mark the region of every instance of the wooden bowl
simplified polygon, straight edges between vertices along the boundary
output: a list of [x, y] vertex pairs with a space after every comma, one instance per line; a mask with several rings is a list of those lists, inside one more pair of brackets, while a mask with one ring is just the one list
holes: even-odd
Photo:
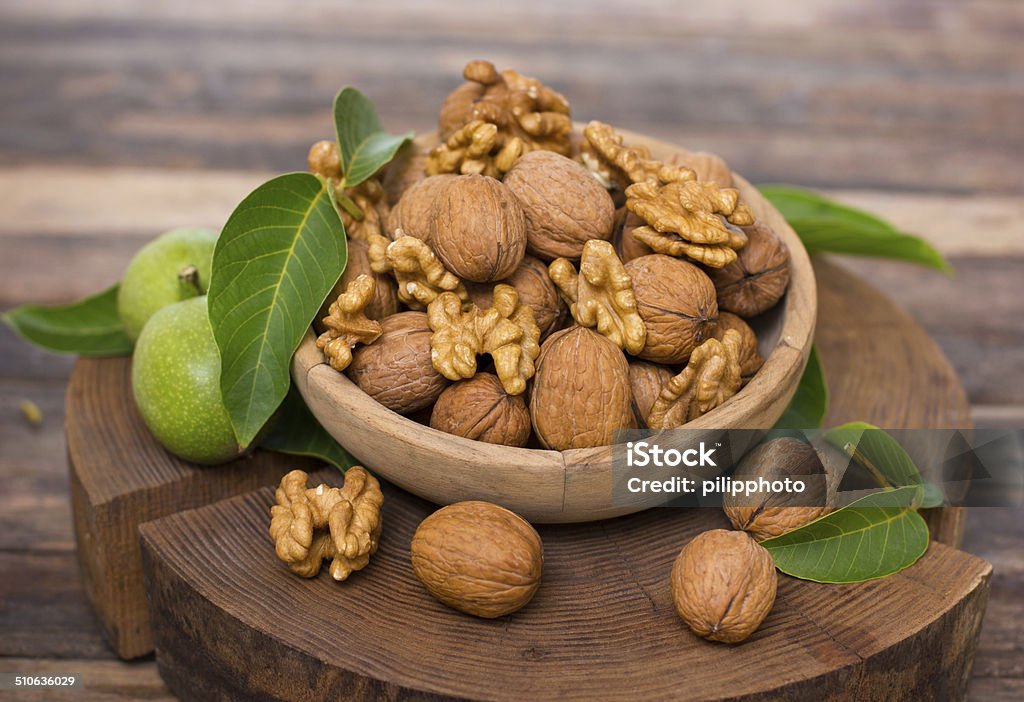
[[[578, 522], [608, 518], [641, 510], [660, 503], [665, 497], [656, 494], [626, 506], [612, 503], [612, 446], [560, 451], [506, 447], [470, 440], [444, 433], [397, 414], [370, 398], [344, 375], [330, 368], [309, 332], [296, 353], [292, 365], [292, 377], [311, 410], [325, 429], [365, 466], [387, 480], [434, 503], [448, 504], [464, 500], [485, 500], [505, 506], [535, 523]], [[811, 348], [817, 311], [816, 283], [809, 258], [797, 235], [773, 206], [744, 179], [734, 174], [737, 187], [757, 218], [765, 221], [784, 240], [790, 251], [791, 283], [785, 296], [776, 308], [754, 321], [765, 365], [737, 395], [720, 407], [687, 425], [688, 429], [712, 431], [728, 429], [771, 427], [779, 418], [796, 390]], [[640, 135], [623, 132], [626, 143], [645, 143], [655, 158], [667, 158], [686, 150]], [[430, 144], [432, 134], [417, 138], [420, 147]]]

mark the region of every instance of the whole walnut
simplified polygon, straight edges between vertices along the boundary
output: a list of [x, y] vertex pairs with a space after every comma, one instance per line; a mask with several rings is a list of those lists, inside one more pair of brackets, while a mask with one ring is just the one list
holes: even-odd
[[396, 313], [398, 309], [397, 285], [392, 277], [385, 274], [376, 274], [371, 270], [368, 252], [370, 244], [363, 240], [349, 240], [348, 245], [348, 261], [344, 272], [325, 301], [318, 318], [327, 315], [329, 306], [348, 285], [360, 275], [364, 274], [372, 276], [376, 282], [373, 300], [364, 309], [364, 313], [369, 319], [380, 320]]
[[749, 242], [737, 252], [737, 260], [719, 269], [709, 269], [717, 293], [719, 306], [723, 309], [747, 318], [758, 315], [775, 306], [784, 294], [790, 278], [789, 250], [779, 237], [764, 223], [758, 222], [744, 229]]
[[512, 192], [498, 180], [480, 175], [462, 175], [454, 177], [440, 193], [433, 219], [429, 241], [446, 268], [462, 279], [475, 282], [491, 282], [503, 279], [512, 274], [522, 261], [526, 246], [526, 227], [523, 211]]
[[[533, 310], [535, 320], [540, 330], [542, 339], [558, 328], [568, 311], [548, 273], [548, 267], [540, 260], [527, 254], [522, 262], [510, 276], [500, 282], [514, 287], [519, 295], [519, 301]], [[471, 284], [466, 286], [472, 302], [485, 311], [491, 306], [494, 285], [490, 284]]]
[[400, 148], [396, 155], [387, 166], [381, 179], [381, 183], [387, 196], [388, 202], [397, 203], [403, 194], [410, 188], [426, 178], [424, 167], [429, 149], [425, 148], [415, 141], [410, 141]]
[[382, 335], [374, 343], [357, 348], [347, 371], [348, 376], [362, 390], [386, 407], [401, 414], [408, 414], [433, 404], [448, 384], [448, 380], [434, 369], [431, 358], [430, 338], [432, 333], [425, 312], [399, 312], [381, 320]]
[[686, 362], [694, 349], [713, 335], [718, 316], [714, 287], [707, 275], [696, 266], [679, 259], [659, 254], [652, 254], [629, 261], [624, 267], [631, 277], [638, 311], [647, 328], [647, 342], [639, 357], [656, 363], [675, 364]]
[[774, 537], [800, 527], [829, 512], [831, 499], [828, 473], [815, 448], [808, 443], [797, 438], [783, 437], [764, 442], [743, 457], [733, 475], [734, 480], [750, 480], [783, 481], [787, 478], [805, 483], [804, 492], [785, 492], [755, 491], [750, 496], [726, 494], [723, 498], [723, 509], [735, 528], [747, 531], [759, 541]]
[[623, 353], [612, 341], [588, 328], [574, 326], [551, 335], [542, 345], [531, 395], [530, 410], [535, 433], [545, 447], [560, 450], [610, 445], [615, 431], [636, 426], [631, 405], [631, 394], [627, 362]]
[[540, 585], [543, 566], [543, 547], [540, 537], [528, 522], [507, 509], [485, 502], [472, 501], [453, 504], [436, 511], [421, 522], [412, 539], [411, 558], [415, 574], [429, 592], [443, 604], [468, 614], [484, 618], [497, 618], [518, 611], [531, 600]]
[[746, 382], [760, 369], [764, 362], [758, 350], [758, 342], [755, 332], [742, 318], [730, 312], [720, 311], [714, 337], [721, 341], [728, 330], [733, 329], [739, 332], [741, 338], [740, 353], [740, 370], [742, 378]]
[[444, 189], [457, 177], [449, 174], [428, 177], [411, 186], [400, 198], [390, 212], [387, 223], [388, 234], [392, 239], [396, 238], [396, 232], [399, 228], [406, 235], [429, 242], [436, 208]]
[[675, 374], [667, 366], [635, 360], [630, 360], [628, 371], [632, 396], [632, 409], [638, 427], [646, 427], [646, 417], [650, 414], [652, 406], [666, 384]]
[[456, 382], [443, 391], [437, 400], [430, 418], [430, 426], [444, 432], [488, 443], [519, 447], [525, 446], [530, 436], [531, 422], [523, 395], [507, 395], [498, 377], [489, 373], [477, 373], [473, 378]]
[[718, 529], [701, 533], [682, 549], [673, 566], [671, 577], [671, 589], [677, 613], [696, 635], [710, 640], [738, 644], [750, 636], [768, 615], [774, 603], [777, 589], [777, 576], [773, 560], [769, 552], [744, 532]]
[[623, 207], [618, 213], [614, 239], [616, 250], [621, 260], [625, 263], [637, 258], [655, 253], [649, 246], [634, 235], [634, 231], [639, 227], [646, 226], [646, 223], [634, 214]]
[[607, 191], [592, 177], [584, 166], [564, 156], [548, 151], [533, 151], [520, 158], [506, 175], [503, 182], [519, 200], [526, 217], [527, 246], [530, 253], [548, 262], [560, 257], [575, 260], [580, 258], [584, 244], [591, 239], [610, 240], [614, 223], [615, 207]]

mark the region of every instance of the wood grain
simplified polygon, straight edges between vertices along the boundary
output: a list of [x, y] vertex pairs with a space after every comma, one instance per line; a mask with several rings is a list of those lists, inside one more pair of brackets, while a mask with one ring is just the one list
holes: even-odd
[[119, 656], [128, 660], [153, 651], [136, 533], [139, 524], [165, 515], [207, 504], [264, 485], [273, 484], [294, 465], [308, 465], [310, 461], [259, 451], [214, 469], [190, 464], [167, 453], [149, 432], [136, 409], [130, 387], [130, 358], [79, 360], [68, 386], [66, 427], [71, 497], [78, 557], [86, 593], [96, 611], [109, 641]]
[[383, 698], [584, 700], [616, 698], [693, 700], [710, 698], [871, 699], [883, 694], [889, 699], [955, 698], [963, 695], [985, 604], [990, 567], [978, 558], [935, 544], [918, 564], [890, 579], [857, 585], [827, 586], [782, 577], [776, 606], [760, 630], [740, 647], [717, 646], [694, 637], [675, 615], [666, 577], [679, 548], [696, 533], [725, 521], [720, 511], [652, 511], [597, 524], [540, 527], [546, 550], [542, 589], [525, 609], [501, 620], [483, 621], [451, 611], [431, 598], [414, 578], [408, 558], [411, 533], [433, 506], [386, 485], [385, 526], [379, 550], [368, 568], [340, 586], [323, 573], [312, 581], [295, 578], [277, 561], [266, 531], [272, 495], [270, 488], [142, 525], [143, 551], [161, 674], [173, 692], [184, 699], [378, 699]]

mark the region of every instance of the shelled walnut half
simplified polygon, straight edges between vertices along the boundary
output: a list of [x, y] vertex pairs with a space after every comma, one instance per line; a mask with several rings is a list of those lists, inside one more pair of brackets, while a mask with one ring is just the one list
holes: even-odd
[[731, 329], [725, 333], [721, 342], [716, 339], [709, 339], [694, 350], [685, 369], [667, 383], [653, 404], [647, 422], [649, 427], [655, 429], [666, 429], [678, 427], [703, 415], [722, 404], [738, 392], [741, 385], [739, 358], [741, 340], [739, 332]]

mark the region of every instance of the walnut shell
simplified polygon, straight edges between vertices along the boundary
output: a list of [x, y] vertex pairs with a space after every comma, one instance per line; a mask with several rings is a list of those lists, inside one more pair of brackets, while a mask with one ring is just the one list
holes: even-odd
[[762, 477], [768, 481], [778, 481], [790, 478], [804, 482], [806, 489], [801, 493], [771, 492], [756, 492], [748, 496], [728, 493], [723, 496], [723, 509], [735, 528], [746, 531], [759, 541], [777, 536], [802, 526], [828, 513], [831, 500], [828, 474], [822, 461], [814, 447], [798, 438], [784, 437], [764, 442], [744, 456], [733, 475], [734, 480], [757, 480]]
[[453, 504], [438, 510], [421, 522], [412, 539], [411, 558], [415, 574], [431, 594], [445, 605], [478, 617], [495, 618], [511, 614], [526, 605], [533, 597], [540, 584], [543, 565], [543, 547], [539, 535], [527, 521], [508, 510], [491, 503], [472, 501]]
[[396, 236], [395, 232], [399, 229], [406, 235], [429, 242], [437, 204], [442, 193], [456, 176], [447, 174], [425, 178], [409, 188], [401, 197], [388, 216], [387, 225], [388, 234], [393, 240]]
[[[561, 298], [548, 273], [548, 267], [540, 260], [527, 254], [521, 263], [509, 277], [499, 282], [513, 286], [519, 294], [519, 301], [533, 310], [535, 320], [540, 330], [542, 339], [555, 330], [568, 313], [568, 308]], [[466, 286], [472, 302], [485, 311], [491, 307], [494, 284], [471, 284]]]
[[614, 241], [618, 255], [624, 263], [643, 256], [650, 255], [656, 253], [647, 244], [634, 236], [635, 229], [641, 226], [646, 226], [645, 222], [636, 215], [622, 207], [619, 211], [615, 233]]
[[732, 172], [724, 159], [716, 154], [708, 152], [695, 152], [684, 156], [678, 156], [672, 160], [674, 163], [688, 167], [696, 173], [699, 182], [713, 182], [723, 188], [730, 188], [734, 187]]
[[615, 213], [615, 207], [609, 194], [589, 173], [584, 166], [564, 156], [548, 151], [531, 151], [519, 159], [507, 173], [503, 181], [518, 199], [526, 216], [527, 247], [530, 253], [548, 262], [561, 257], [576, 260], [580, 258], [584, 244], [591, 239], [611, 239]]
[[742, 378], [747, 381], [760, 369], [764, 362], [758, 350], [758, 342], [755, 332], [742, 318], [730, 312], [720, 311], [714, 337], [721, 342], [727, 330], [734, 329], [740, 334], [741, 339], [739, 363]]
[[346, 372], [351, 380], [365, 392], [386, 407], [401, 414], [409, 414], [433, 404], [448, 384], [448, 380], [434, 369], [431, 358], [430, 338], [432, 333], [425, 312], [400, 312], [381, 320], [382, 336], [374, 343], [357, 348]]
[[645, 427], [647, 418], [655, 401], [668, 381], [675, 375], [672, 370], [662, 365], [640, 361], [630, 360], [628, 371], [631, 389], [632, 403], [632, 410], [638, 426]]
[[491, 282], [503, 279], [512, 274], [522, 261], [526, 246], [526, 234], [524, 213], [514, 195], [498, 180], [480, 175], [455, 176], [440, 194], [431, 229], [430, 242], [439, 258], [451, 272], [465, 280], [476, 282]]
[[387, 166], [381, 179], [381, 183], [385, 191], [389, 203], [397, 203], [406, 191], [426, 178], [424, 169], [429, 150], [415, 141], [410, 141], [403, 146]]
[[486, 87], [476, 82], [467, 81], [461, 84], [446, 96], [439, 113], [439, 138], [442, 143], [461, 127], [473, 118], [473, 104], [485, 93]]
[[737, 644], [749, 637], [769, 614], [775, 599], [777, 588], [777, 576], [773, 560], [769, 552], [744, 532], [715, 529], [698, 535], [682, 549], [673, 566], [671, 577], [671, 589], [677, 613], [698, 636], [711, 640]]
[[616, 430], [636, 427], [633, 414], [627, 362], [623, 353], [614, 343], [591, 329], [575, 326], [551, 335], [542, 345], [531, 395], [530, 410], [535, 433], [545, 447], [560, 450], [610, 445]]
[[319, 316], [326, 316], [328, 307], [345, 289], [347, 285], [362, 274], [370, 275], [375, 279], [376, 285], [373, 299], [364, 309], [364, 313], [369, 319], [380, 320], [396, 313], [398, 309], [397, 285], [391, 276], [384, 274], [374, 274], [370, 267], [369, 252], [369, 244], [363, 240], [348, 240], [348, 260], [345, 270], [326, 300]]
[[707, 275], [696, 266], [679, 259], [659, 254], [653, 254], [629, 261], [625, 266], [632, 279], [638, 311], [647, 328], [647, 342], [639, 357], [652, 362], [674, 364], [686, 362], [694, 349], [713, 335], [718, 313], [714, 287]]
[[529, 413], [522, 395], [509, 396], [496, 376], [489, 373], [477, 373], [473, 378], [456, 382], [443, 391], [434, 406], [429, 426], [444, 432], [488, 443], [519, 447], [524, 446], [530, 437], [531, 425]]
[[747, 318], [758, 315], [775, 306], [784, 294], [790, 278], [790, 270], [788, 249], [782, 240], [764, 223], [758, 222], [744, 229], [749, 242], [737, 252], [737, 260], [719, 269], [711, 269], [710, 274], [717, 292], [718, 302], [721, 308]]

